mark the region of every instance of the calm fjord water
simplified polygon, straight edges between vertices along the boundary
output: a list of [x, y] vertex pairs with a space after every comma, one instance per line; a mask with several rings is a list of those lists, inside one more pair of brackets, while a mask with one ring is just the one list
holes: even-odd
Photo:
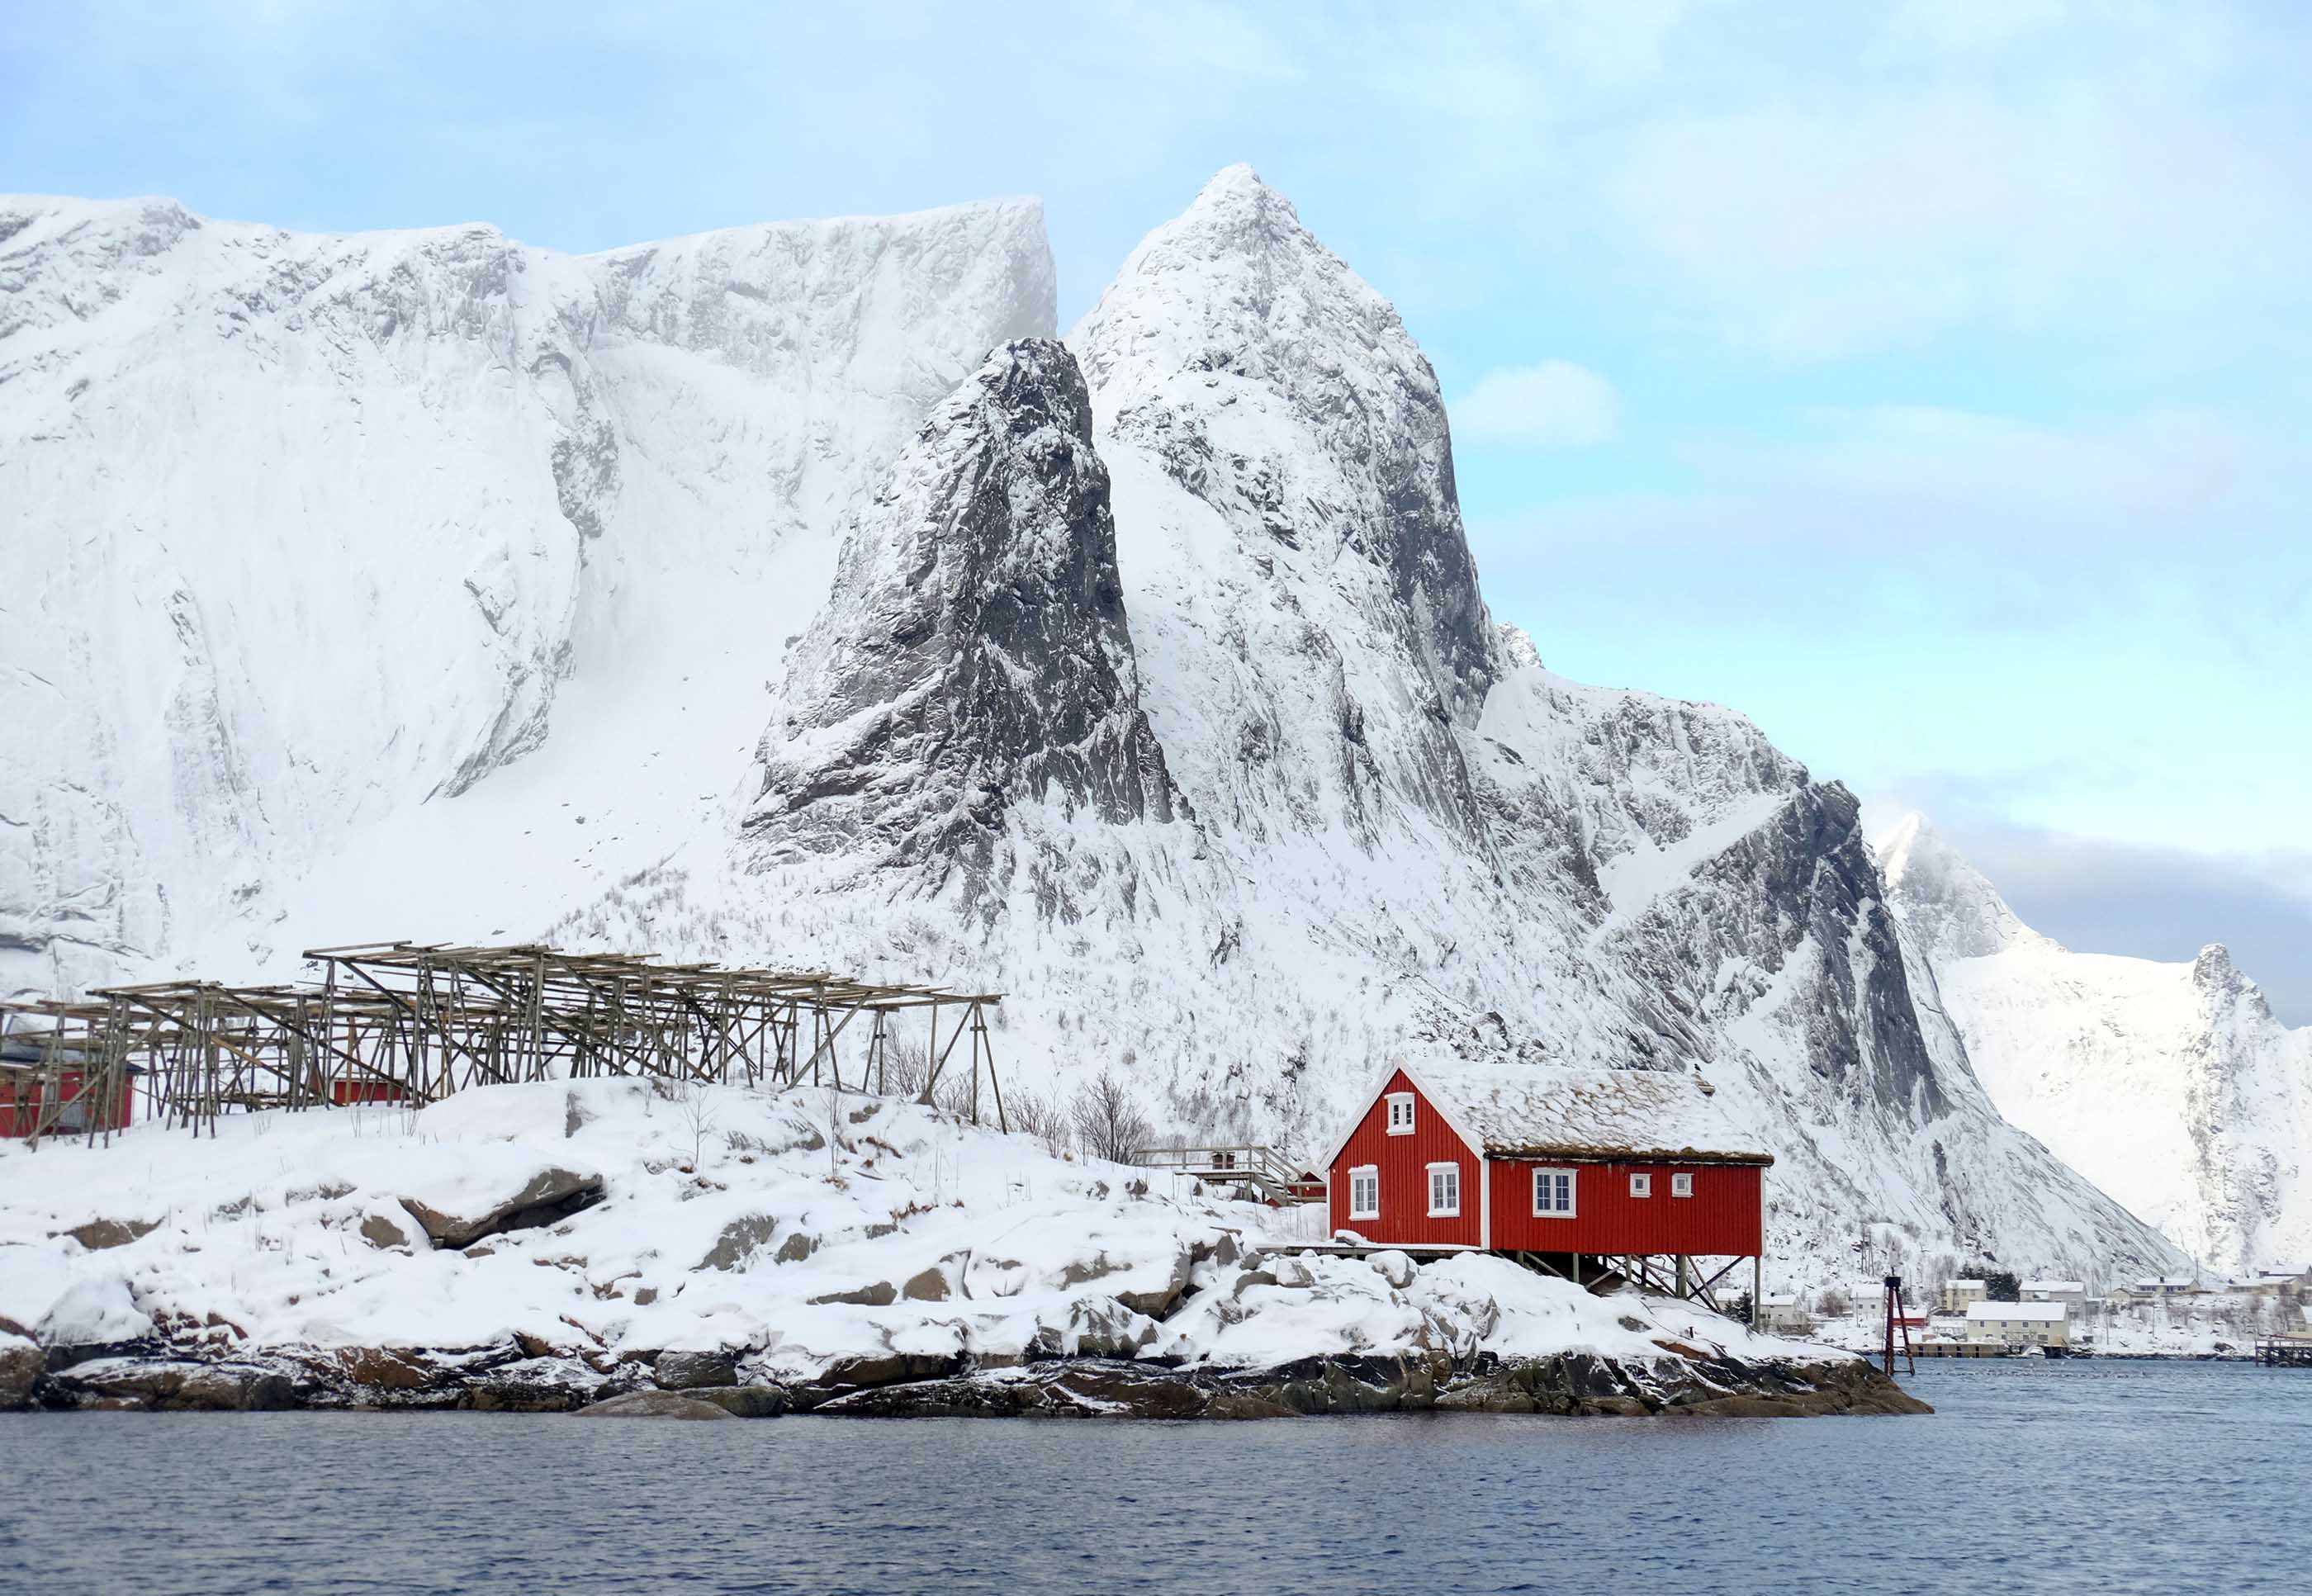
[[0, 1590], [26, 1592], [900, 1591], [1495, 1592], [2304, 1591], [2312, 1574], [2312, 1372], [2194, 1363], [1926, 1364], [1911, 1385], [1941, 1411], [1917, 1420], [1623, 1421], [1409, 1416], [1228, 1425], [791, 1419], [704, 1425], [479, 1415], [0, 1416]]

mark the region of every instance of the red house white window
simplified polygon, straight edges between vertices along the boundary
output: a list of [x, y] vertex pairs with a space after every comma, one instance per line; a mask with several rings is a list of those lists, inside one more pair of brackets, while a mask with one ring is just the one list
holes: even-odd
[[1427, 1165], [1429, 1189], [1429, 1217], [1454, 1216], [1460, 1213], [1460, 1169], [1457, 1162], [1436, 1162]]
[[1379, 1218], [1379, 1173], [1378, 1166], [1367, 1165], [1352, 1168], [1349, 1179], [1350, 1207], [1349, 1217], [1353, 1220], [1374, 1220]]
[[1570, 1168], [1537, 1168], [1533, 1174], [1533, 1213], [1537, 1217], [1572, 1218], [1576, 1214], [1576, 1171]]
[[1651, 1173], [1633, 1173], [1629, 1178], [1629, 1192], [1632, 1198], [1650, 1198], [1651, 1195]]
[[1391, 1136], [1408, 1136], [1414, 1132], [1414, 1095], [1409, 1092], [1389, 1094], [1387, 1098], [1387, 1133]]
[[1674, 1198], [1691, 1198], [1694, 1194], [1694, 1175], [1690, 1172], [1677, 1172], [1671, 1175], [1671, 1194]]

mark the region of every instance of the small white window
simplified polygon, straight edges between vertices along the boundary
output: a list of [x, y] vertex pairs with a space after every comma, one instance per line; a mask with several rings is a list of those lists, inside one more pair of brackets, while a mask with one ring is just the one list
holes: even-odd
[[1379, 1218], [1379, 1166], [1358, 1166], [1350, 1171], [1350, 1219], [1354, 1220], [1373, 1220]]
[[1388, 1094], [1387, 1101], [1387, 1133], [1392, 1136], [1412, 1135], [1414, 1129], [1414, 1097], [1412, 1092]]
[[1677, 1198], [1691, 1198], [1694, 1194], [1694, 1175], [1690, 1172], [1676, 1172], [1671, 1176], [1671, 1196]]
[[1651, 1195], [1651, 1177], [1650, 1173], [1633, 1173], [1629, 1179], [1630, 1196], [1633, 1198], [1649, 1198]]
[[1534, 1171], [1534, 1212], [1535, 1216], [1572, 1217], [1575, 1215], [1575, 1172], [1570, 1169], [1540, 1168]]
[[1428, 1167], [1430, 1199], [1428, 1213], [1432, 1217], [1458, 1215], [1460, 1211], [1460, 1171], [1457, 1163], [1432, 1163]]

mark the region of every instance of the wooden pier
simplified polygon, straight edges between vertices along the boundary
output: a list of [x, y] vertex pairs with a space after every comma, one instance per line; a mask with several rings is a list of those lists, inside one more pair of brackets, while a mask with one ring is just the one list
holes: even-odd
[[2255, 1342], [2255, 1355], [2260, 1364], [2278, 1366], [2312, 1367], [2312, 1334], [2281, 1333], [2261, 1337]]

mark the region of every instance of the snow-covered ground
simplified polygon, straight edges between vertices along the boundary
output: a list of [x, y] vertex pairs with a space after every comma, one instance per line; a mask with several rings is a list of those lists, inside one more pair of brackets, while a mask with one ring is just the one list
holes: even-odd
[[[214, 1139], [142, 1127], [104, 1146], [0, 1144], [0, 1333], [25, 1332], [52, 1348], [162, 1337], [232, 1355], [288, 1348], [461, 1351], [515, 1343], [602, 1365], [668, 1350], [729, 1354], [754, 1378], [807, 1381], [847, 1361], [915, 1355], [1000, 1368], [1038, 1355], [1096, 1355], [1239, 1368], [1344, 1354], [1680, 1358], [1669, 1342], [1746, 1359], [1819, 1360], [1820, 1352], [1762, 1336], [1683, 1302], [1623, 1294], [1605, 1299], [1490, 1257], [1467, 1256], [1418, 1268], [1398, 1253], [1362, 1260], [1296, 1252], [1298, 1215], [1188, 1191], [1152, 1172], [1066, 1154], [894, 1099], [810, 1088], [777, 1093], [600, 1080], [472, 1090], [416, 1113], [390, 1107], [228, 1117]], [[592, 1203], [564, 1216], [455, 1245], [510, 1204], [563, 1194]]]

